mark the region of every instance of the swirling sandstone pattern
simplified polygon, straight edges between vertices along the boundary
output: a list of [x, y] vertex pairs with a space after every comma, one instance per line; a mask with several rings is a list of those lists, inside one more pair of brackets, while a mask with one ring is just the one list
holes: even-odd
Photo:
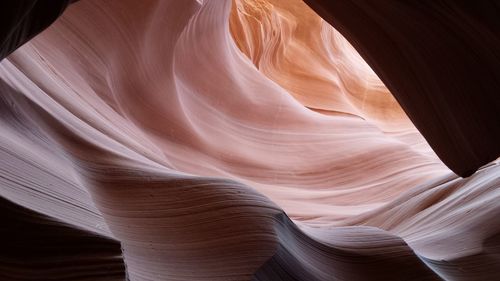
[[3, 249], [0, 258], [1, 280], [454, 280], [495, 280], [500, 259], [500, 191], [500, 166], [495, 161], [464, 180], [445, 167], [416, 130], [380, 80], [342, 36], [299, 1], [269, 0], [144, 0], [87, 0], [72, 4], [53, 25], [0, 63], [0, 185]]

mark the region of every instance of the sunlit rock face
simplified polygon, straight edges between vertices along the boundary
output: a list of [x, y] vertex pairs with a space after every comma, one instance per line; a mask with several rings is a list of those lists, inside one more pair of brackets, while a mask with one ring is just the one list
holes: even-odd
[[458, 177], [439, 160], [387, 89], [346, 39], [299, 0], [156, 0], [82, 0], [71, 5], [55, 23], [0, 63], [0, 191], [3, 222], [0, 280], [456, 280], [495, 280], [500, 260], [500, 203], [500, 167], [494, 161], [466, 179]]
[[341, 35], [322, 19], [302, 1], [268, 0], [270, 1], [247, 0], [234, 2], [230, 19], [230, 29], [237, 45], [242, 52], [251, 59], [254, 64], [261, 72], [284, 88], [303, 105], [319, 112], [330, 114], [347, 114], [354, 115], [367, 119], [388, 130], [410, 127], [411, 123], [406, 117], [393, 97], [371, 69], [348, 42]]

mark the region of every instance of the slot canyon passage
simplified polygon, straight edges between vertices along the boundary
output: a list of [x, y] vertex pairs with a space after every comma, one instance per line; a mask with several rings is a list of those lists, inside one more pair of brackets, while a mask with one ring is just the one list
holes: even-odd
[[500, 280], [500, 97], [500, 4], [496, 1], [450, 1], [344, 0], [79, 0], [14, 0], [1, 3], [0, 124], [0, 280], [261, 280]]

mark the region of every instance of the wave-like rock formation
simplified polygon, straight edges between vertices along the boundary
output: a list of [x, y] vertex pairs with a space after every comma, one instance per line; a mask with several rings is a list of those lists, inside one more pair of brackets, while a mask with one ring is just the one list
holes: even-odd
[[[34, 35], [22, 34], [1, 55], [11, 54], [0, 63], [0, 198], [2, 249], [0, 256], [0, 280], [495, 280], [500, 262], [500, 167], [495, 160], [467, 178], [459, 178], [442, 163], [381, 81], [346, 39], [299, 0], [108, 0], [82, 0], [70, 5], [54, 24], [12, 54], [13, 49]], [[484, 139], [487, 151], [496, 140], [494, 135], [475, 135], [476, 139]], [[429, 137], [410, 113], [412, 120], [436, 149]], [[45, 25], [46, 21], [27, 21], [27, 25]], [[438, 153], [449, 165], [451, 155]]]
[[350, 40], [389, 88], [401, 104], [410, 118], [447, 166], [461, 176], [470, 176], [480, 167], [500, 156], [500, 99], [498, 95], [500, 84], [500, 5], [499, 1], [456, 1], [452, 0], [438, 1], [420, 1], [416, 3], [410, 3], [387, 0], [378, 1], [364, 0], [304, 0], [324, 18]]

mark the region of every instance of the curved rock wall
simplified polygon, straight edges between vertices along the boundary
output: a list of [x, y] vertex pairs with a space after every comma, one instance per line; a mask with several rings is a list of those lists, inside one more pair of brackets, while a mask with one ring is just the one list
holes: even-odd
[[[20, 229], [43, 229], [40, 235], [60, 233], [70, 246], [46, 244], [47, 266], [52, 266], [58, 259], [79, 257], [74, 264], [60, 263], [57, 271], [21, 262], [28, 251], [21, 243], [12, 245], [0, 261], [1, 269], [16, 269], [3, 274], [12, 280], [34, 280], [43, 274], [47, 280], [86, 280], [85, 271], [105, 280], [428, 280], [494, 280], [498, 263], [500, 223], [495, 219], [500, 213], [498, 185], [500, 169], [496, 161], [464, 180], [444, 166], [403, 113], [386, 88], [344, 38], [299, 1], [160, 0], [84, 0], [71, 5], [56, 23], [0, 63], [0, 195], [12, 211], [1, 213], [9, 221], [28, 221]], [[43, 248], [39, 236], [24, 234], [32, 249]], [[72, 243], [98, 246], [89, 254]]]

